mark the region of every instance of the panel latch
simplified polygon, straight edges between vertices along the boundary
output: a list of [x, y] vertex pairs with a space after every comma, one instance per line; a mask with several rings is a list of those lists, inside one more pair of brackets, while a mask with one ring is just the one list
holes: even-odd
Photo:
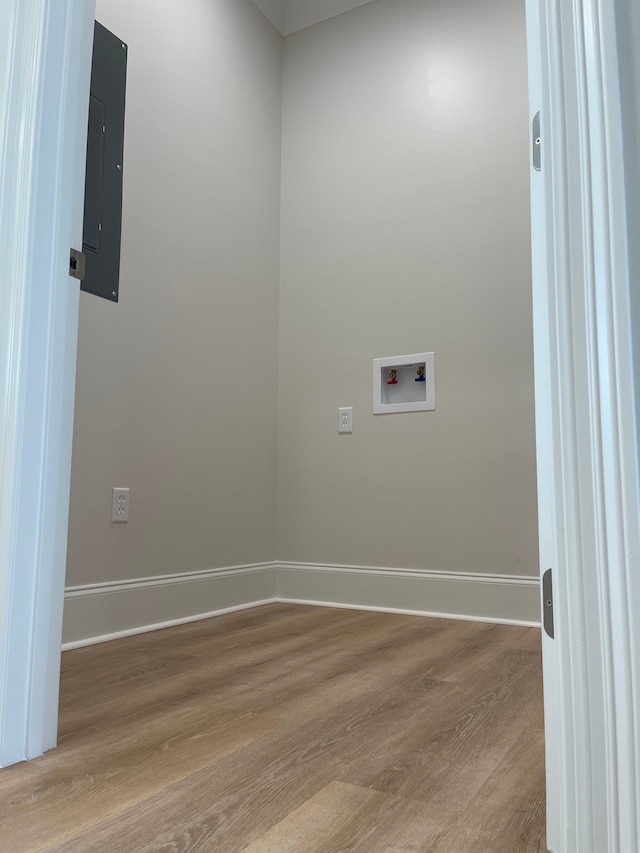
[[85, 273], [85, 256], [83, 252], [73, 249], [70, 250], [69, 273], [70, 276], [81, 281], [84, 279]]

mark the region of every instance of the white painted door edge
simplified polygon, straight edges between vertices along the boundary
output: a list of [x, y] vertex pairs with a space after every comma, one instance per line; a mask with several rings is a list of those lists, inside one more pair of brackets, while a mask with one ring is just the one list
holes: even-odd
[[627, 239], [632, 236], [626, 219], [621, 106], [614, 5], [603, 0], [527, 0], [530, 61], [531, 114], [541, 109], [542, 174], [532, 176], [534, 272], [534, 321], [541, 569], [554, 568], [555, 639], [544, 639], [548, 804], [548, 848], [555, 853], [632, 853], [640, 848], [639, 821], [638, 638], [631, 615], [640, 607], [638, 576], [640, 545], [636, 422], [633, 397], [632, 333], [629, 317], [630, 280]]
[[68, 509], [79, 287], [68, 275], [70, 247], [81, 248], [86, 122], [95, 2], [86, 0], [3, 0], [0, 38], [0, 139], [0, 454], [0, 766], [36, 756], [56, 745], [60, 655]]

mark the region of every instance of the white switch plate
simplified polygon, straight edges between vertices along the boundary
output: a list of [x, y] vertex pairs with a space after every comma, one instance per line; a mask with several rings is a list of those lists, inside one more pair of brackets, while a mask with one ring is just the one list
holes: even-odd
[[353, 433], [353, 407], [343, 407], [338, 409], [338, 433]]
[[112, 521], [117, 523], [128, 522], [129, 516], [130, 488], [120, 488], [114, 487], [112, 490]]

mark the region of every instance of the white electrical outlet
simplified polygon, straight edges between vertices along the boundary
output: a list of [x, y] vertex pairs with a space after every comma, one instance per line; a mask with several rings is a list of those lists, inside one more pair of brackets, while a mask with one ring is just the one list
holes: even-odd
[[338, 409], [338, 433], [353, 433], [353, 407], [344, 407]]
[[129, 518], [130, 488], [118, 488], [114, 487], [112, 490], [112, 522], [128, 522]]

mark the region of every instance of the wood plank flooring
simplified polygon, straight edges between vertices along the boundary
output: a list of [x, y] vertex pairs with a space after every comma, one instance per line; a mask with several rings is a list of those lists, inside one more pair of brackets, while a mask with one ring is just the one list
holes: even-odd
[[348, 853], [543, 853], [545, 797], [540, 635], [533, 629], [326, 608], [278, 604], [68, 652], [63, 655], [59, 748], [35, 761], [0, 770], [0, 851], [17, 853]]

